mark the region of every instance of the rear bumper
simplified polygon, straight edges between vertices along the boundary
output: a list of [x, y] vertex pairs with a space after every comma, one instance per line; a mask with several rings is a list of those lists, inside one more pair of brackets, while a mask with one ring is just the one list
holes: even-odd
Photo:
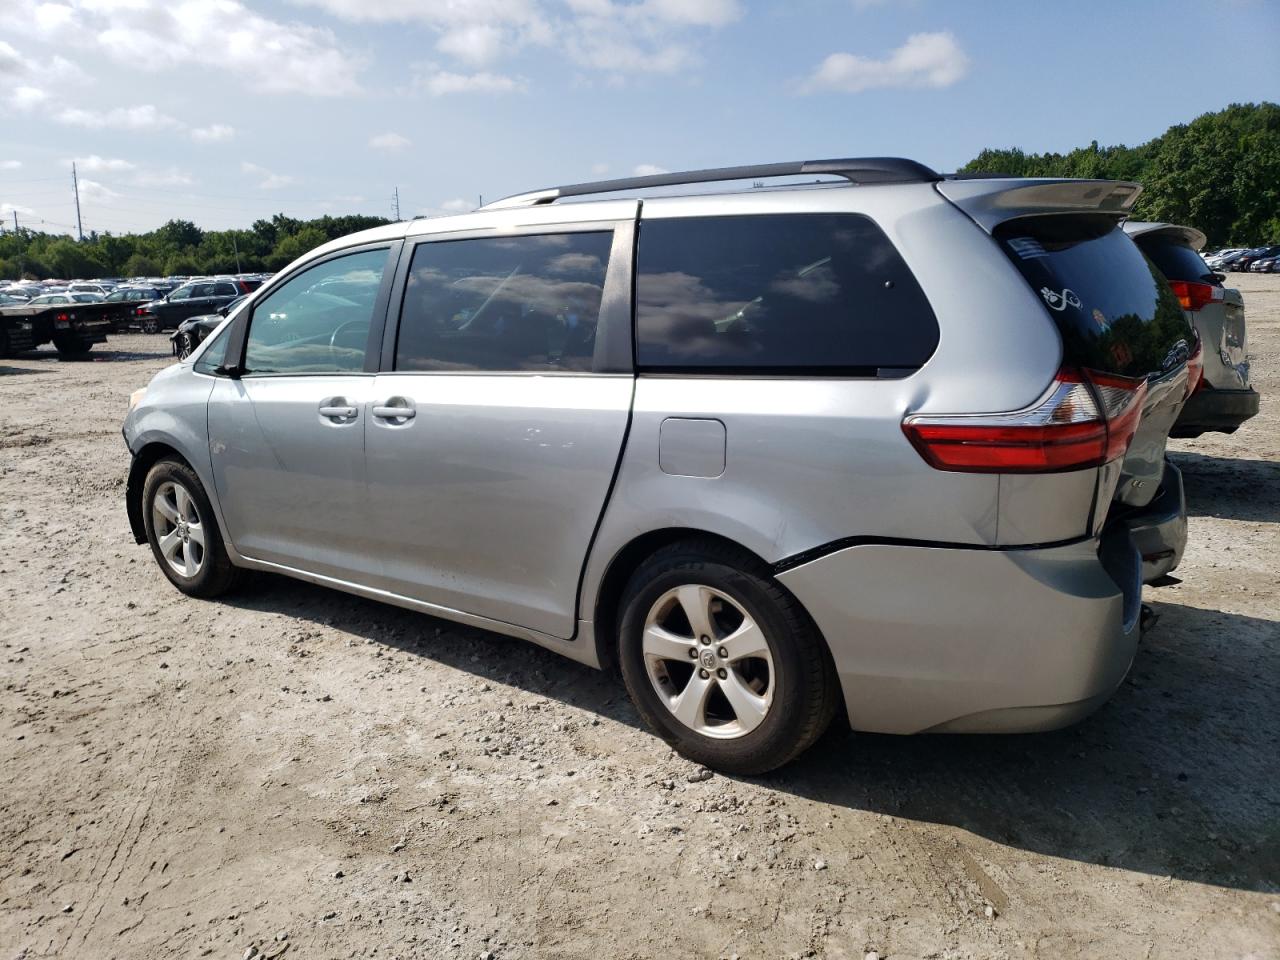
[[803, 603], [827, 639], [838, 673], [852, 728], [888, 733], [943, 732], [1032, 732], [1065, 726], [1087, 716], [1109, 697], [1125, 677], [1138, 644], [1141, 597], [1141, 561], [1124, 527], [1115, 527], [1102, 538], [1036, 549], [994, 549], [874, 544], [851, 546], [781, 573], [778, 578]]
[[1243, 423], [1259, 413], [1260, 395], [1253, 388], [1239, 389], [1217, 389], [1207, 386], [1195, 393], [1188, 399], [1170, 435], [1185, 438], [1198, 436], [1205, 432], [1233, 432]]
[[1181, 561], [1187, 541], [1187, 518], [1182, 477], [1178, 468], [1166, 461], [1160, 489], [1155, 499], [1138, 513], [1123, 517], [1119, 520], [1129, 532], [1132, 542], [1142, 559], [1142, 577], [1144, 583], [1149, 583], [1173, 571]]

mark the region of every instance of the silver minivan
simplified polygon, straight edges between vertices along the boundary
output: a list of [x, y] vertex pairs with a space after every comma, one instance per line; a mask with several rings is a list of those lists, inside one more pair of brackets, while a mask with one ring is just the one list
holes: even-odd
[[1126, 675], [1140, 635], [1142, 585], [1175, 566], [1187, 537], [1180, 476], [1164, 459], [1167, 436], [1197, 378], [1197, 342], [1174, 293], [1120, 227], [1140, 188], [1120, 182], [944, 177], [911, 160], [872, 158], [730, 168], [552, 188], [509, 198], [468, 214], [389, 225], [333, 241], [293, 263], [245, 301], [189, 358], [164, 370], [133, 397], [123, 432], [132, 456], [126, 499], [133, 533], [180, 591], [207, 598], [229, 589], [243, 569], [280, 573], [536, 642], [592, 666], [619, 669], [641, 717], [686, 757], [724, 771], [755, 774], [783, 764], [813, 743], [838, 712], [854, 729], [895, 733], [1046, 730], [1076, 721], [1104, 702]]

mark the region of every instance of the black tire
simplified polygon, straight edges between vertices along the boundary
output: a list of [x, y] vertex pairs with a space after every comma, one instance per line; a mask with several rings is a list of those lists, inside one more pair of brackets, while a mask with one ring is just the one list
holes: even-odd
[[160, 332], [160, 324], [158, 319], [153, 317], [147, 317], [142, 319], [140, 326], [141, 332], [147, 334], [156, 334]]
[[179, 359], [184, 359], [191, 355], [194, 349], [191, 338], [189, 334], [180, 334], [177, 339], [176, 344], [176, 354]]
[[[650, 557], [631, 577], [622, 595], [619, 637], [619, 662], [629, 695], [644, 721], [680, 754], [693, 761], [722, 772], [743, 775], [761, 774], [786, 764], [812, 745], [825, 731], [837, 709], [839, 689], [833, 662], [816, 626], [798, 601], [774, 580], [769, 569], [750, 554], [714, 540], [693, 540], [670, 545]], [[642, 645], [646, 620], [651, 610], [674, 588], [693, 584], [705, 586], [730, 598], [763, 630], [772, 662], [772, 700], [759, 726], [728, 740], [705, 735], [680, 721], [659, 695], [649, 674]]]
[[11, 356], [11, 343], [9, 333], [7, 329], [0, 327], [0, 358], [7, 358]]
[[58, 354], [59, 360], [77, 360], [84, 359], [90, 351], [92, 344], [87, 343], [78, 337], [71, 336], [69, 337], [55, 337], [53, 342]]
[[[185, 462], [175, 459], [161, 459], [153, 465], [147, 475], [142, 492], [142, 510], [146, 534], [154, 556], [162, 572], [182, 592], [192, 597], [211, 598], [223, 594], [236, 585], [241, 573], [230, 561], [209, 500], [196, 474]], [[184, 489], [191, 499], [205, 540], [200, 565], [193, 576], [187, 576], [175, 569], [163, 553], [156, 525], [154, 505], [157, 494], [167, 484], [174, 484]]]

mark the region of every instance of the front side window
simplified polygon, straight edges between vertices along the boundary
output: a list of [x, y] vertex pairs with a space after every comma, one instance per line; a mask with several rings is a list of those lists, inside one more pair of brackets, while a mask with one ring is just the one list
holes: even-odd
[[168, 296], [169, 301], [180, 301], [190, 299], [193, 295], [193, 287], [188, 285], [179, 287], [171, 292]]
[[605, 231], [420, 243], [414, 252], [404, 300], [396, 352], [396, 371], [590, 371], [613, 232]]
[[275, 374], [361, 371], [364, 365], [373, 310], [386, 265], [387, 249], [360, 252], [324, 261], [293, 276], [255, 304], [249, 327], [244, 364], [247, 374]]
[[640, 369], [867, 375], [918, 368], [933, 354], [940, 334], [933, 310], [913, 274], [881, 229], [866, 216], [847, 214], [770, 214], [652, 220], [641, 223], [637, 261], [636, 347]]

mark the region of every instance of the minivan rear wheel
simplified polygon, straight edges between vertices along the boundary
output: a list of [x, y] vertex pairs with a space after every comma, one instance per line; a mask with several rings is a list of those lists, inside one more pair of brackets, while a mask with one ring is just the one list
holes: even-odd
[[620, 665], [629, 694], [645, 722], [684, 757], [725, 773], [758, 774], [780, 767], [808, 748], [826, 729], [837, 707], [838, 685], [828, 651], [806, 612], [772, 577], [767, 567], [750, 555], [714, 541], [694, 541], [674, 544], [656, 553], [635, 572], [624, 591], [619, 642]]

